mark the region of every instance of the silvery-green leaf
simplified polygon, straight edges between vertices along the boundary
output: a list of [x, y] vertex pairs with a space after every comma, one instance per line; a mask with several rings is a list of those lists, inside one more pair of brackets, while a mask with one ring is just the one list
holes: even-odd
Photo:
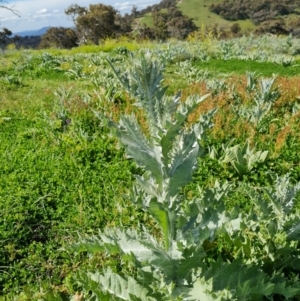
[[109, 295], [113, 298], [124, 300], [131, 300], [131, 296], [135, 296], [135, 300], [144, 301], [149, 301], [154, 299], [147, 296], [149, 291], [145, 288], [133, 278], [131, 277], [124, 278], [115, 273], [108, 269], [101, 274], [97, 272], [95, 273], [88, 273], [88, 276], [95, 282], [99, 284], [99, 290]]
[[187, 184], [191, 179], [192, 174], [194, 170], [197, 161], [199, 150], [199, 146], [196, 140], [194, 133], [192, 133], [181, 137], [181, 139], [177, 141], [177, 145], [174, 149], [171, 155], [171, 161], [169, 169], [170, 185], [170, 195], [172, 196], [177, 193], [179, 188]]
[[137, 124], [136, 119], [132, 116], [123, 116], [118, 127], [118, 134], [122, 143], [123, 143], [126, 149], [129, 156], [135, 159], [138, 164], [144, 167], [151, 172], [156, 180], [161, 184], [162, 178], [162, 165], [161, 161], [160, 148], [151, 146], [145, 138], [141, 130], [139, 125]]

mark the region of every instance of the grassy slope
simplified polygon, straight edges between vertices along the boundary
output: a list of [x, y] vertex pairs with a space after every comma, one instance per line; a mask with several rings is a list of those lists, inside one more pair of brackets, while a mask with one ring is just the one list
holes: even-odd
[[[178, 2], [178, 6], [184, 14], [194, 19], [195, 24], [199, 27], [203, 25], [211, 25], [218, 24], [223, 27], [229, 27], [237, 21], [228, 21], [222, 18], [218, 15], [213, 13], [208, 9], [211, 4], [217, 4], [223, 0], [181, 0]], [[251, 20], [241, 20], [243, 21], [238, 21], [243, 31], [252, 30], [256, 28], [256, 27]], [[151, 14], [147, 14], [142, 18], [140, 19], [142, 23], [145, 23], [148, 27], [153, 27], [153, 23], [152, 19]], [[285, 21], [292, 20], [297, 16], [291, 15], [286, 17]]]
[[[216, 14], [210, 12], [209, 7], [211, 4], [215, 4], [221, 2], [221, 0], [182, 0], [178, 2], [178, 7], [182, 10], [184, 14], [194, 19], [195, 24], [200, 27], [204, 24], [207, 25], [219, 24], [225, 27], [230, 27], [234, 22], [229, 21], [225, 20]], [[238, 22], [241, 26], [243, 30], [252, 29], [256, 26], [249, 20], [244, 21], [240, 21]], [[153, 25], [151, 14], [146, 14], [142, 19], [141, 17], [141, 22], [145, 23], [147, 26], [152, 27]]]
[[155, 26], [153, 24], [153, 22], [151, 14], [146, 14], [145, 16], [139, 19], [140, 22], [147, 25], [147, 26], [151, 27]]
[[184, 14], [190, 16], [188, 17], [192, 17], [197, 25], [200, 26], [203, 24], [207, 24], [212, 25], [216, 23], [220, 24], [221, 25], [227, 25], [228, 22], [216, 14], [214, 14], [209, 11], [209, 7], [211, 4], [220, 2], [222, 1], [216, 0], [181, 0], [178, 5], [179, 8], [181, 8]]

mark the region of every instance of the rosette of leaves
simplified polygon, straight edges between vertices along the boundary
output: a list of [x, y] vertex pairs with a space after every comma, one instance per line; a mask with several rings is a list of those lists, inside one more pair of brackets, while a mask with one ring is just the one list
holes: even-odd
[[[225, 234], [224, 238], [228, 244], [232, 246], [231, 252], [237, 257], [242, 256], [244, 260], [250, 265], [257, 265], [261, 267], [262, 271], [270, 276], [270, 281], [273, 286], [273, 291], [271, 300], [298, 300], [300, 293], [299, 275], [300, 273], [300, 250], [299, 246], [300, 232], [300, 224], [299, 211], [296, 200], [300, 190], [300, 182], [293, 185], [288, 174], [281, 177], [277, 177], [274, 187], [256, 188], [251, 187], [247, 184], [241, 185], [241, 190], [249, 196], [253, 206], [244, 218], [240, 225], [240, 230], [230, 235]], [[289, 299], [296, 296], [296, 299]]]
[[136, 184], [133, 188], [131, 197], [134, 203], [145, 210], [153, 217], [161, 231], [160, 235], [154, 236], [146, 226], [141, 226], [141, 230], [133, 229], [108, 228], [93, 236], [81, 238], [75, 249], [92, 253], [102, 252], [107, 255], [117, 255], [125, 262], [130, 262], [132, 271], [129, 275], [123, 272], [117, 273], [110, 269], [88, 272], [80, 271], [75, 278], [86, 300], [208, 300], [263, 300], [264, 296], [272, 296], [277, 285], [256, 265], [247, 265], [240, 257], [230, 262], [219, 257], [218, 259], [208, 258], [209, 250], [216, 247], [215, 241], [216, 237], [225, 233], [229, 236], [240, 230], [242, 220], [238, 210], [226, 211], [222, 199], [227, 193], [230, 185], [216, 182], [215, 187], [208, 189], [199, 189], [201, 197], [191, 200], [185, 200], [180, 192], [182, 187], [191, 181], [201, 148], [198, 141], [205, 138], [205, 131], [212, 126], [210, 119], [214, 112], [201, 116], [199, 122], [191, 125], [187, 123], [188, 117], [207, 96], [191, 97], [181, 103], [179, 95], [169, 98], [166, 94], [166, 87], [162, 87], [162, 67], [160, 63], [142, 54], [138, 59], [133, 59], [132, 68], [123, 74], [111, 64], [116, 75], [123, 86], [136, 100], [136, 104], [144, 110], [147, 122], [147, 133], [143, 131], [135, 116], [122, 116], [118, 124], [108, 120], [109, 125], [114, 128], [129, 157], [133, 158], [139, 166], [145, 169], [145, 173], [137, 178]]
[[256, 151], [255, 148], [251, 149], [248, 140], [243, 145], [239, 144], [230, 147], [231, 142], [227, 145], [222, 145], [224, 153], [223, 160], [220, 162], [225, 163], [230, 163], [234, 168], [240, 176], [250, 173], [254, 167], [258, 164], [262, 164], [267, 160], [269, 151]]
[[[268, 126], [273, 120], [272, 115], [269, 121], [267, 117], [274, 103], [280, 96], [280, 92], [277, 86], [274, 89], [274, 83], [276, 79], [276, 75], [270, 78], [262, 78], [258, 80], [256, 73], [247, 72], [247, 84], [246, 91], [249, 93], [253, 93], [254, 104], [250, 107], [243, 106], [235, 109], [236, 113], [245, 117], [254, 125], [258, 128], [259, 131], [263, 130], [263, 126], [268, 128]], [[267, 124], [263, 124], [265, 120]]]
[[[265, 228], [265, 231], [261, 231], [260, 239], [262, 240], [262, 245], [268, 242], [266, 241], [271, 240], [273, 244], [272, 250], [278, 249], [274, 244], [276, 235], [281, 232], [285, 239], [282, 246], [280, 248], [292, 241], [298, 241], [300, 238], [300, 225], [299, 210], [297, 210], [295, 200], [297, 195], [300, 191], [300, 182], [292, 185], [288, 174], [277, 178], [275, 182], [275, 188], [268, 188], [257, 189], [249, 187], [244, 187], [254, 205], [254, 209], [258, 218], [260, 226]], [[294, 267], [300, 271], [300, 260], [299, 256], [300, 252], [299, 248], [293, 243], [298, 251], [298, 256], [293, 258], [299, 263]], [[269, 255], [274, 259], [276, 255]]]

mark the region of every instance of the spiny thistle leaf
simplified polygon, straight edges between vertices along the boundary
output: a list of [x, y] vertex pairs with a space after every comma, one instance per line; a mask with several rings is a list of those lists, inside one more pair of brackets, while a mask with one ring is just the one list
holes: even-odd
[[74, 250], [84, 251], [86, 250], [91, 252], [104, 251], [108, 252], [112, 254], [129, 255], [134, 256], [135, 260], [146, 265], [151, 265], [163, 271], [166, 278], [172, 280], [175, 275], [174, 270], [174, 266], [181, 257], [181, 252], [177, 249], [177, 245], [174, 240], [170, 247], [166, 250], [145, 228], [143, 232], [138, 232], [133, 229], [128, 229], [123, 231], [119, 229], [110, 229], [106, 228], [104, 231], [100, 232], [98, 236], [93, 236], [87, 239], [81, 239], [78, 249], [75, 245]]
[[157, 61], [152, 60], [143, 54], [136, 60], [133, 60], [133, 66], [128, 73], [122, 76], [118, 70], [114, 68], [113, 64], [109, 60], [109, 63], [122, 85], [130, 94], [138, 100], [137, 105], [143, 107], [148, 117], [151, 132], [156, 132], [155, 127], [161, 125], [162, 117], [164, 109], [163, 108], [162, 99], [166, 91], [167, 87], [161, 88], [161, 82], [163, 78], [162, 74], [163, 66]]
[[[164, 125], [164, 128], [162, 128], [161, 143], [163, 158], [166, 167], [170, 164], [170, 159], [169, 153], [174, 143], [177, 144], [175, 141], [178, 136], [183, 132], [184, 126], [188, 119], [190, 113], [194, 111], [198, 104], [205, 100], [208, 96], [208, 94], [200, 97], [196, 96], [190, 97], [184, 102], [181, 102], [176, 111], [173, 117], [171, 114]], [[201, 139], [201, 133], [200, 135], [196, 135], [197, 139]], [[207, 127], [207, 125], [203, 123], [203, 128]], [[200, 128], [202, 125], [202, 121], [199, 124]], [[210, 124], [210, 119], [209, 122]]]
[[276, 286], [274, 290], [274, 293], [282, 295], [286, 298], [289, 299], [295, 296], [298, 296], [300, 292], [300, 286], [298, 283], [298, 287], [292, 287], [290, 286], [284, 281], [278, 283], [278, 281], [275, 282], [277, 282]]
[[[232, 294], [229, 291], [225, 292], [218, 292], [218, 293], [213, 290], [213, 286], [212, 279], [206, 279], [198, 277], [194, 283], [193, 284], [192, 288], [188, 291], [187, 295], [184, 300], [189, 301], [221, 301], [230, 300], [234, 301]], [[224, 297], [225, 294], [225, 299]]]
[[270, 199], [274, 199], [278, 200], [283, 207], [286, 213], [290, 213], [291, 211], [294, 207], [294, 201], [297, 194], [299, 193], [300, 189], [300, 182], [299, 182], [292, 186], [290, 183], [289, 174], [287, 174], [281, 177], [277, 177], [276, 182], [275, 191], [272, 193], [268, 194]]
[[[97, 289], [92, 293], [97, 294], [99, 290], [99, 292], [103, 292], [110, 296], [115, 300], [132, 300], [132, 297], [139, 301], [147, 301], [156, 300], [146, 295], [148, 294], [148, 289], [144, 287], [133, 278], [131, 277], [124, 278], [115, 273], [108, 269], [101, 274], [97, 272], [95, 273], [89, 273], [87, 274], [90, 279], [96, 283], [98, 283], [98, 291]], [[102, 301], [104, 299], [98, 299]], [[110, 298], [106, 300], [111, 300]]]
[[[103, 291], [100, 286], [98, 281], [93, 280], [87, 273], [82, 271], [78, 271], [76, 275], [76, 283], [82, 288], [84, 295], [85, 299], [83, 300], [92, 301], [98, 300], [105, 301], [110, 301], [112, 300], [112, 296], [108, 293]], [[76, 300], [73, 295], [73, 300], [75, 301]]]
[[152, 173], [153, 178], [157, 180], [157, 183], [161, 185], [162, 181], [162, 173], [161, 152], [159, 147], [154, 147], [149, 144], [146, 140], [134, 116], [122, 116], [119, 124], [117, 127], [117, 132], [119, 137], [121, 141], [126, 147], [128, 155], [136, 160], [137, 163]]
[[232, 165], [240, 175], [246, 174], [250, 172], [253, 168], [255, 164], [259, 163], [263, 163], [267, 159], [268, 151], [255, 151], [255, 148], [250, 150], [249, 141], [248, 141], [243, 145], [239, 144], [231, 147], [228, 146], [233, 143], [233, 139], [229, 144], [223, 145], [224, 153], [224, 157], [221, 163], [231, 163]]
[[174, 146], [170, 155], [171, 160], [169, 168], [170, 186], [170, 196], [175, 196], [180, 188], [188, 183], [191, 179], [192, 174], [196, 164], [199, 151], [199, 146], [196, 140], [196, 135], [192, 132], [192, 133], [184, 135], [179, 137]]
[[237, 300], [252, 300], [252, 298], [255, 300], [262, 300], [262, 296], [267, 296], [272, 294], [275, 286], [272, 282], [271, 284], [269, 277], [262, 271], [258, 267], [252, 266], [246, 266], [242, 264], [241, 260], [235, 260], [230, 263], [223, 262], [220, 258], [205, 272], [205, 279], [213, 279], [213, 290], [218, 291], [227, 290], [233, 292], [233, 295], [237, 297]]

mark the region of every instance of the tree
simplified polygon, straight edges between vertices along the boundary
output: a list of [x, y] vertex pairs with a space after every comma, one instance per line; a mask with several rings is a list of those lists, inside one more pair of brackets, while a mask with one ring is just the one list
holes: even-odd
[[262, 23], [261, 24], [255, 31], [256, 34], [262, 34], [269, 33], [279, 35], [285, 35], [289, 34], [289, 30], [286, 25], [284, 20], [282, 19], [275, 19], [277, 20], [266, 21]]
[[[65, 10], [65, 13], [71, 17], [74, 23], [79, 41], [80, 44], [90, 42], [97, 44], [99, 43], [99, 41], [106, 38], [115, 36], [120, 28], [128, 30], [128, 27], [125, 22], [121, 23], [120, 20], [121, 16], [118, 16], [118, 12], [112, 6], [103, 4], [90, 4], [88, 9], [75, 4], [70, 6], [69, 8]], [[123, 23], [127, 26], [123, 26]]]
[[9, 29], [5, 28], [2, 28], [0, 31], [0, 45], [3, 49], [7, 45], [10, 40], [10, 38], [9, 38], [12, 34], [12, 33]]
[[51, 27], [41, 38], [41, 43], [39, 44], [39, 48], [48, 48], [50, 47], [65, 48], [69, 49], [77, 46], [77, 37], [76, 33], [73, 29], [69, 28], [59, 27]]
[[197, 30], [197, 26], [194, 23], [192, 19], [182, 14], [182, 12], [175, 6], [169, 6], [167, 9], [167, 13], [161, 12], [157, 7], [152, 13], [154, 28], [155, 38], [157, 39], [164, 40], [168, 38], [184, 39], [193, 31]]
[[73, 22], [75, 26], [76, 24], [76, 20], [78, 17], [83, 15], [87, 13], [87, 9], [76, 4], [72, 4], [65, 10], [65, 14], [71, 17], [71, 18]]
[[186, 39], [190, 33], [191, 33], [197, 30], [197, 27], [191, 18], [188, 17], [183, 15], [181, 11], [176, 7], [171, 7], [169, 10], [170, 19], [167, 24], [167, 26], [170, 37], [180, 39]]
[[241, 30], [241, 27], [239, 23], [235, 23], [230, 27], [230, 31], [234, 34], [238, 34]]
[[145, 25], [147, 24], [139, 24], [135, 31], [136, 37], [139, 40], [154, 40], [155, 38], [155, 34], [153, 29], [147, 26]]
[[134, 20], [133, 16], [126, 13], [124, 16], [119, 15], [121, 14], [116, 14], [115, 19], [115, 26], [116, 24], [115, 31], [115, 35], [118, 36], [127, 36], [131, 34], [132, 32], [132, 24]]
[[137, 18], [139, 16], [139, 12], [136, 5], [134, 5], [132, 6], [131, 15], [134, 17], [132, 18]]
[[[9, 29], [5, 28], [2, 28], [0, 32], [0, 44], [3, 49], [7, 44], [10, 39], [9, 37], [13, 34], [12, 33]], [[19, 11], [14, 8], [14, 6], [9, 6], [11, 7], [1, 4], [2, 3], [6, 2], [4, 0], [0, 0], [0, 4], [0, 8], [5, 9], [10, 11], [14, 14], [20, 17], [20, 15]]]
[[210, 5], [210, 11], [211, 11], [219, 15], [225, 19], [234, 21], [239, 20], [251, 19], [252, 22], [256, 25], [266, 21], [274, 20], [278, 17], [284, 15], [292, 14], [293, 13], [298, 14], [297, 10], [298, 10], [300, 4], [300, 0], [238, 0], [223, 0], [218, 3]]
[[[300, 36], [300, 19], [299, 17], [289, 22], [289, 25], [288, 23], [290, 33], [294, 36], [293, 37], [299, 38]], [[297, 54], [299, 54], [300, 53], [300, 49], [297, 49]]]
[[11, 38], [11, 39], [17, 49], [18, 47], [19, 49], [20, 45], [21, 37], [19, 35], [15, 35], [15, 36]]
[[156, 10], [153, 10], [152, 15], [154, 27], [155, 38], [159, 40], [166, 40], [169, 36], [167, 28], [167, 23], [169, 19], [169, 17], [167, 13], [160, 12], [158, 9], [154, 9]]

